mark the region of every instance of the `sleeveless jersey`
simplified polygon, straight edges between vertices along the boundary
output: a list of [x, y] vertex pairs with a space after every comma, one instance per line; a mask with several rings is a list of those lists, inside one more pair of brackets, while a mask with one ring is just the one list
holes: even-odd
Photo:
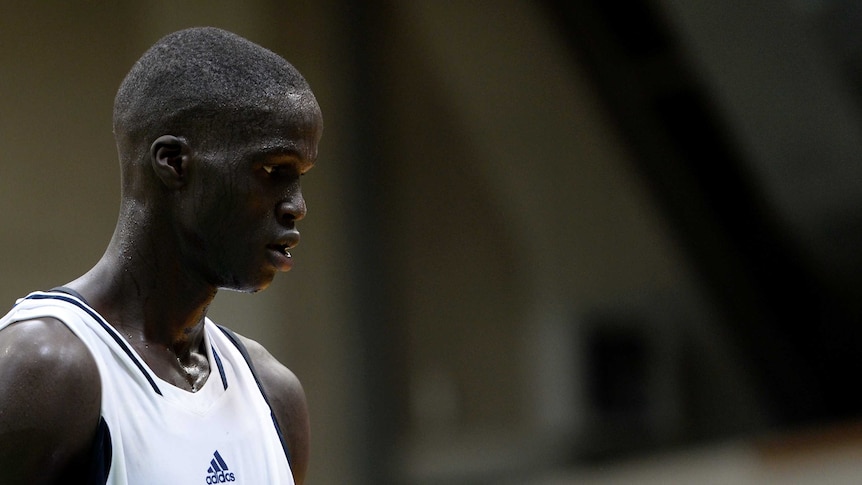
[[156, 376], [126, 340], [82, 299], [63, 292], [33, 292], [19, 301], [0, 322], [0, 330], [15, 322], [46, 317], [60, 320], [87, 346], [98, 367], [102, 390], [101, 423], [93, 454], [94, 465], [89, 483], [124, 485], [294, 484], [286, 444], [244, 348], [233, 333], [206, 319], [204, 341], [211, 372], [202, 388], [194, 393], [176, 387]]

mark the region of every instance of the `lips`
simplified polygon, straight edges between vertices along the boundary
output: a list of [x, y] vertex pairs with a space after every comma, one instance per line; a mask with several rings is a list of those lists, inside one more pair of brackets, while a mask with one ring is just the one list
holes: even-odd
[[289, 257], [291, 256], [289, 251], [293, 246], [286, 244], [272, 244], [267, 246], [267, 248], [273, 251], [279, 252]]
[[276, 267], [281, 271], [287, 271], [293, 267], [293, 261], [289, 250], [293, 248], [299, 243], [300, 236], [298, 231], [292, 230], [285, 234], [276, 242], [266, 246], [273, 258]]

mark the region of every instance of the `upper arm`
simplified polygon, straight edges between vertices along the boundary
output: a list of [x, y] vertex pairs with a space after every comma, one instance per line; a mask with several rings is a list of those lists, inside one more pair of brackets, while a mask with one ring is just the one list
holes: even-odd
[[299, 485], [303, 484], [308, 465], [310, 430], [309, 418], [305, 393], [299, 380], [293, 372], [279, 362], [260, 344], [252, 340], [239, 336], [247, 348], [267, 397], [288, 445], [291, 461], [291, 467], [295, 482]]
[[60, 321], [48, 318], [15, 323], [0, 331], [0, 465], [5, 483], [49, 483], [61, 476], [77, 473], [87, 464], [88, 453], [97, 428], [100, 414], [101, 389], [96, 363], [84, 344]]

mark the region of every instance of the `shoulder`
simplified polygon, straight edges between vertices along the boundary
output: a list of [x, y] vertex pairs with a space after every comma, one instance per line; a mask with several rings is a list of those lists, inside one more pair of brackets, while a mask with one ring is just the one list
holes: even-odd
[[85, 459], [100, 418], [101, 386], [96, 363], [86, 346], [60, 320], [45, 318], [14, 323], [0, 331], [0, 406], [0, 466], [7, 476], [17, 477], [24, 483], [38, 482], [70, 472]]
[[[13, 397], [29, 400], [31, 405], [43, 410], [61, 406], [57, 401], [41, 402], [40, 397], [55, 397], [59, 394], [74, 391], [75, 396], [81, 395], [100, 396], [100, 382], [97, 364], [86, 345], [62, 322], [53, 318], [41, 318], [13, 323], [0, 332], [0, 387], [7, 392], [0, 393], [0, 401], [7, 405], [12, 404]], [[73, 404], [74, 400], [64, 399], [64, 403]]]
[[267, 351], [264, 346], [251, 339], [238, 335], [241, 342], [245, 345], [268, 399], [286, 439], [291, 457], [291, 464], [296, 483], [301, 484], [304, 480], [309, 454], [309, 419], [305, 392], [297, 376]]

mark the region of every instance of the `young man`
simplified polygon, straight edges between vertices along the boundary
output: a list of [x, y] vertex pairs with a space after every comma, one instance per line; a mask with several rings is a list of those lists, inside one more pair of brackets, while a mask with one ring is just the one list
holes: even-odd
[[296, 224], [307, 213], [299, 178], [315, 164], [323, 119], [313, 93], [299, 72], [280, 56], [233, 34], [210, 27], [176, 32], [160, 40], [137, 61], [121, 85], [114, 105], [114, 130], [121, 166], [121, 207], [117, 227], [102, 259], [88, 272], [65, 286], [23, 297], [0, 322], [0, 474], [2, 483], [209, 484], [213, 483], [302, 484], [307, 467], [309, 424], [304, 393], [297, 378], [259, 345], [207, 320], [206, 310], [220, 288], [252, 292], [266, 288], [277, 272], [291, 269], [290, 249], [300, 242]]

